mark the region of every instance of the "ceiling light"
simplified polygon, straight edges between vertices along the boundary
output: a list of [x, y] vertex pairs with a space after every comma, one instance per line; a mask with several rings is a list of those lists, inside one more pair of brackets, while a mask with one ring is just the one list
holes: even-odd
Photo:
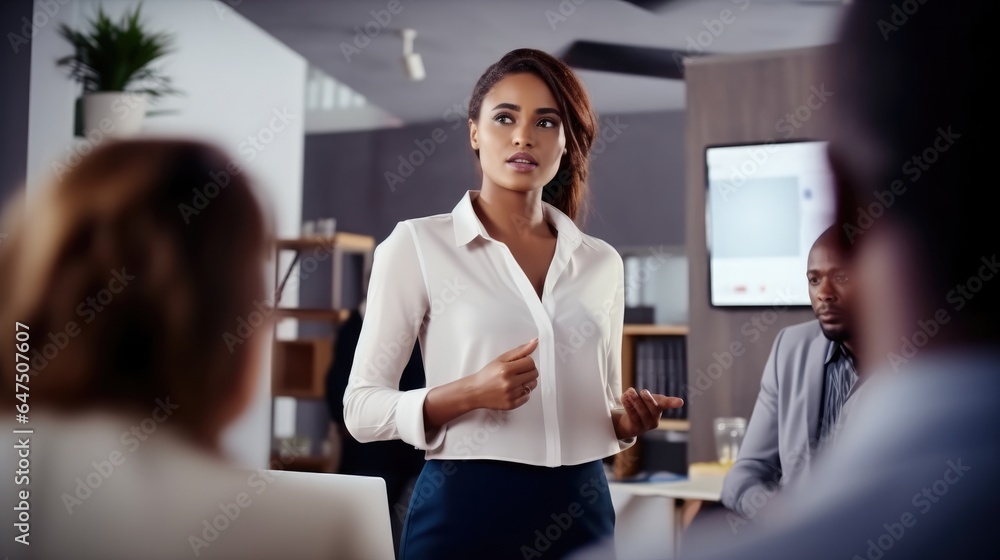
[[415, 81], [419, 81], [425, 78], [425, 71], [421, 55], [413, 52], [413, 42], [416, 37], [417, 33], [414, 29], [404, 29], [400, 32], [403, 38], [403, 64], [409, 78]]

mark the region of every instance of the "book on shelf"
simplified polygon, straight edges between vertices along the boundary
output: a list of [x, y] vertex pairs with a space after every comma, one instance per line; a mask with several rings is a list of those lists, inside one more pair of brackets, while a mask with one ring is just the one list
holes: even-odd
[[[636, 365], [635, 378], [638, 389], [647, 389], [655, 393], [676, 396], [682, 396], [686, 378], [685, 341], [681, 336], [659, 336], [657, 337], [644, 337], [636, 341]], [[680, 419], [687, 418], [687, 402], [681, 409], [669, 409], [663, 412], [663, 418]]]
[[[668, 347], [668, 364], [667, 368], [669, 372], [669, 395], [676, 396], [682, 396], [684, 389], [686, 377], [686, 360], [684, 359], [685, 347], [686, 345], [684, 339], [677, 338], [667, 339]], [[671, 410], [672, 415], [669, 417], [680, 419], [687, 418], [687, 402], [682, 408]]]

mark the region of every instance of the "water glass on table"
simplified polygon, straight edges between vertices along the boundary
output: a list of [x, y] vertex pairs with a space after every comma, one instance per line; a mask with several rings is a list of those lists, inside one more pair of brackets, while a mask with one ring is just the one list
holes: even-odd
[[721, 417], [714, 420], [714, 429], [717, 452], [719, 462], [723, 465], [730, 465], [735, 462], [738, 455], [739, 449], [745, 434], [746, 426], [746, 420], [741, 417]]

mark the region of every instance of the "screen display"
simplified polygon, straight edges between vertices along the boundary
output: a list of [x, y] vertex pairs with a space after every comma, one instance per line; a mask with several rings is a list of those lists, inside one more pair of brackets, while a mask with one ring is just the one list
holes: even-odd
[[811, 141], [735, 146], [710, 147], [706, 149], [707, 204], [706, 216], [711, 304], [715, 306], [760, 306], [809, 305], [808, 288], [806, 277], [808, 251], [820, 234], [835, 221], [835, 204], [832, 179], [826, 156], [826, 142]]

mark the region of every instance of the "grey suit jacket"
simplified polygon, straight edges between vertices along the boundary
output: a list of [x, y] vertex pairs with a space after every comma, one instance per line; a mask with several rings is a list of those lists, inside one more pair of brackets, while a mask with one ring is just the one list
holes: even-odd
[[747, 518], [753, 518], [779, 488], [807, 472], [817, 445], [818, 426], [825, 372], [825, 361], [831, 342], [823, 334], [817, 320], [784, 328], [778, 333], [763, 372], [760, 391], [736, 461], [725, 478], [721, 499], [726, 507]]

